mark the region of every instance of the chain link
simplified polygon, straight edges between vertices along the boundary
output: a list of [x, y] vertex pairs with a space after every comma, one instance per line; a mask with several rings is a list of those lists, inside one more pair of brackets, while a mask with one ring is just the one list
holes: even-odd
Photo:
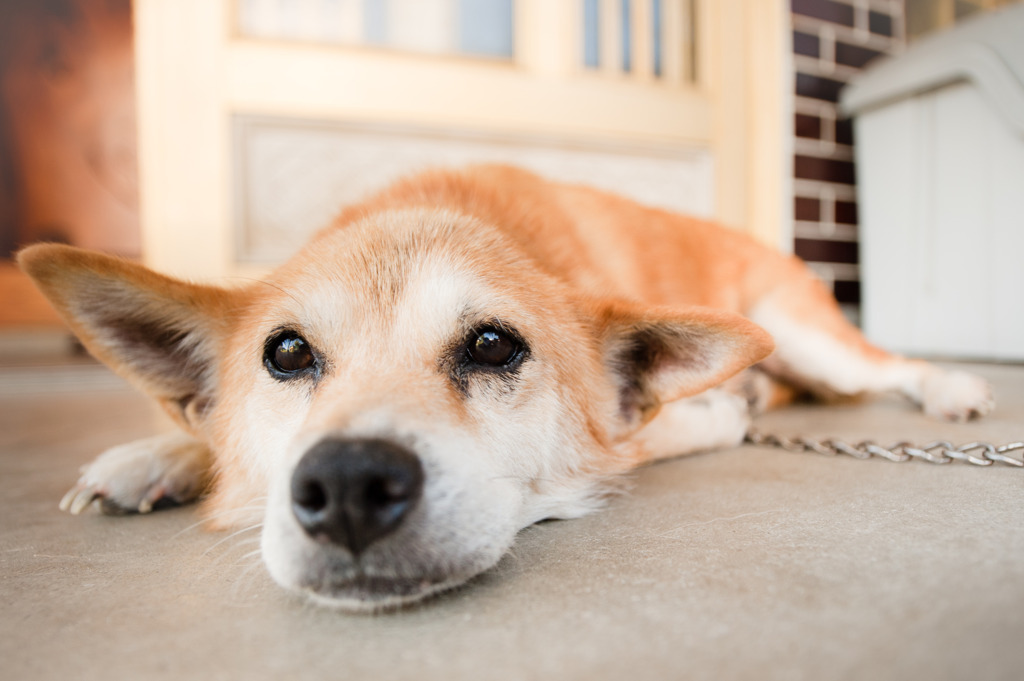
[[958, 446], [946, 441], [935, 441], [919, 447], [907, 442], [900, 442], [888, 447], [883, 447], [872, 441], [864, 441], [852, 444], [836, 439], [815, 439], [803, 437], [785, 437], [751, 431], [745, 437], [745, 443], [774, 447], [793, 452], [812, 452], [828, 456], [845, 455], [860, 459], [881, 458], [900, 463], [916, 459], [936, 464], [948, 464], [955, 460], [979, 466], [990, 466], [997, 463], [1019, 468], [1024, 466], [1024, 460], [1009, 455], [1018, 452], [1024, 455], [1024, 442], [1014, 442], [998, 446], [983, 442], [972, 442]]

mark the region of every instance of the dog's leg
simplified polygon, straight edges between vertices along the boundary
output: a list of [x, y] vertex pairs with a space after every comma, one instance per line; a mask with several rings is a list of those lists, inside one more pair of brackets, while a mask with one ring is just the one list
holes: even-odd
[[641, 461], [650, 461], [702, 451], [707, 451], [735, 446], [742, 442], [750, 423], [749, 405], [745, 398], [722, 389], [713, 389], [694, 397], [679, 400], [665, 404], [654, 418], [636, 433], [632, 441], [638, 446]]
[[771, 374], [825, 399], [896, 391], [917, 402], [929, 416], [952, 421], [963, 421], [989, 413], [995, 407], [989, 384], [980, 378], [964, 372], [946, 370], [924, 361], [908, 359], [890, 354], [870, 344], [857, 329], [845, 319], [834, 300], [821, 283], [807, 273], [793, 277], [757, 304], [749, 314], [750, 318], [772, 334], [776, 342], [776, 352], [760, 365]]
[[746, 400], [750, 415], [755, 416], [791, 403], [807, 395], [807, 391], [768, 373], [760, 365], [756, 365], [723, 382], [721, 387], [728, 392], [735, 394]]
[[92, 462], [82, 467], [79, 480], [60, 502], [60, 509], [78, 515], [94, 501], [99, 501], [100, 509], [106, 514], [147, 513], [160, 506], [184, 504], [195, 499], [205, 488], [209, 480], [211, 454], [205, 444], [180, 431], [131, 442], [109, 449]]

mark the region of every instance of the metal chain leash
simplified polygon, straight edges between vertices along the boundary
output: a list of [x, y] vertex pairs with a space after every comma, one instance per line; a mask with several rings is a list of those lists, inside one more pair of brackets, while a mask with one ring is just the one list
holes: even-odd
[[864, 441], [852, 444], [836, 439], [815, 439], [803, 437], [790, 438], [750, 431], [745, 437], [745, 443], [770, 446], [793, 452], [812, 452], [828, 456], [845, 455], [860, 459], [879, 457], [899, 463], [917, 459], [936, 464], [948, 464], [955, 460], [962, 461], [979, 466], [991, 466], [996, 462], [1015, 467], [1024, 467], [1024, 460], [1014, 458], [1008, 454], [1018, 452], [1024, 453], [1024, 442], [1014, 442], [998, 446], [983, 442], [972, 442], [958, 446], [946, 441], [936, 441], [919, 447], [907, 442], [900, 442], [889, 447], [883, 447], [872, 441]]

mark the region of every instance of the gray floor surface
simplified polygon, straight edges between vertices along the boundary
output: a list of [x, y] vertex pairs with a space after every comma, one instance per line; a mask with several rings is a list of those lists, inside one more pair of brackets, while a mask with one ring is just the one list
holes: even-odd
[[[60, 513], [56, 502], [76, 478], [76, 469], [106, 447], [152, 433], [157, 426], [149, 403], [88, 363], [55, 369], [27, 367], [0, 370], [0, 678], [9, 679], [538, 679], [1021, 679], [1024, 668], [1024, 469], [868, 461], [790, 453], [752, 446], [665, 462], [637, 472], [631, 493], [585, 519], [545, 523], [526, 529], [501, 565], [462, 589], [413, 609], [381, 616], [353, 616], [313, 607], [273, 586], [257, 559], [254, 531], [231, 537], [200, 530], [194, 508], [118, 518]], [[757, 425], [765, 431], [851, 438], [1009, 442], [1024, 439], [1024, 366], [981, 365], [973, 368], [995, 382], [1000, 407], [983, 422], [957, 425], [931, 422], [897, 399], [838, 407], [802, 406], [767, 415]]]

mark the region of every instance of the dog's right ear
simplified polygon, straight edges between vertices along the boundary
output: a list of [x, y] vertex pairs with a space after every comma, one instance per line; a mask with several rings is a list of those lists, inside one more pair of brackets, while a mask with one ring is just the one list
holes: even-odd
[[619, 437], [631, 433], [651, 419], [663, 404], [707, 390], [769, 355], [775, 344], [766, 331], [737, 314], [700, 307], [651, 308], [621, 301], [592, 301], [590, 311], [597, 328], [606, 370], [618, 388], [619, 406]]
[[160, 275], [140, 265], [122, 259], [61, 245], [44, 244], [28, 247], [18, 254], [19, 265], [34, 281], [89, 351], [135, 385], [158, 400], [184, 426], [193, 432], [200, 427], [203, 416], [215, 397], [216, 363], [216, 346], [226, 332], [233, 295], [226, 290], [191, 284]]

